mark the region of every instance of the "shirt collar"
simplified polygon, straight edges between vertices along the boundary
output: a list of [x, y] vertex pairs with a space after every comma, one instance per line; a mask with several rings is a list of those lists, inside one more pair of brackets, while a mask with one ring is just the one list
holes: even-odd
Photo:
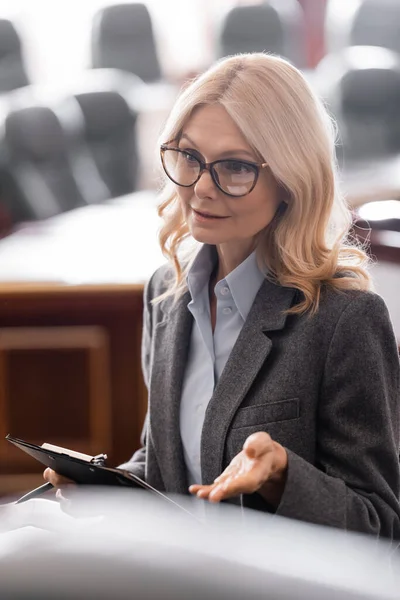
[[187, 275], [187, 285], [193, 301], [197, 299], [205, 286], [208, 286], [211, 275], [217, 263], [217, 254], [215, 246], [204, 244], [200, 249], [195, 258], [191, 266]]
[[[260, 268], [257, 261], [256, 253], [254, 250], [245, 260], [222, 280], [216, 284], [215, 289], [217, 293], [222, 288], [227, 286], [231, 292], [233, 300], [243, 320], [245, 321], [249, 313], [255, 298], [265, 278], [265, 273]], [[211, 275], [217, 263], [217, 254], [215, 246], [204, 244], [198, 253], [187, 275], [187, 284], [193, 302], [199, 297], [205, 286], [208, 286]]]
[[236, 306], [244, 321], [246, 320], [256, 296], [265, 278], [265, 273], [260, 268], [257, 261], [256, 251], [253, 251], [249, 256], [221, 281], [217, 285], [218, 287], [223, 286], [225, 281], [229, 288]]

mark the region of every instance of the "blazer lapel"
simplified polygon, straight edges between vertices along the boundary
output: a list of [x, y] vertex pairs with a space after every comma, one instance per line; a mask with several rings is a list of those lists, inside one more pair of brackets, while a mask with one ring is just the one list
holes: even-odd
[[253, 305], [222, 373], [206, 412], [202, 435], [201, 448], [203, 483], [210, 484], [222, 471], [224, 454], [225, 440], [230, 423], [233, 417], [270, 352], [272, 347], [272, 342], [264, 332], [282, 329], [285, 325], [286, 317], [285, 310], [289, 309], [292, 304], [296, 291], [292, 288], [284, 288], [266, 280], [262, 285], [256, 297]]
[[157, 324], [155, 332], [154, 346], [156, 350], [152, 371], [153, 375], [150, 384], [149, 401], [151, 405], [150, 416], [150, 427], [156, 455], [163, 475], [164, 484], [167, 491], [177, 493], [187, 493], [187, 479], [182, 444], [180, 434], [180, 400], [186, 360], [188, 355], [193, 318], [187, 307], [191, 295], [187, 291], [178, 301], [165, 316], [165, 320]]

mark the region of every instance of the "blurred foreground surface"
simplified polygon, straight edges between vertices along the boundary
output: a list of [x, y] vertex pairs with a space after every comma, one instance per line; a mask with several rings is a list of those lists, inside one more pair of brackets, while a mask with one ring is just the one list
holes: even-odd
[[200, 500], [188, 498], [177, 499], [184, 508], [198, 515], [207, 511], [207, 518], [200, 520], [142, 491], [130, 490], [95, 489], [76, 492], [71, 507], [74, 516], [61, 511], [59, 505], [51, 500], [35, 499], [23, 504], [0, 506], [0, 578], [2, 599], [102, 598], [225, 599], [319, 599], [400, 599], [400, 555], [388, 545], [363, 536], [322, 528], [224, 505], [204, 506]]

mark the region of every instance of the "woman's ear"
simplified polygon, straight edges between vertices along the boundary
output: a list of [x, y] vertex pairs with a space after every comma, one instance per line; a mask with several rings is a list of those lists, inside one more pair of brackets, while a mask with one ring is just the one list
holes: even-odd
[[279, 221], [280, 219], [285, 213], [288, 207], [288, 200], [286, 199], [282, 199], [279, 204], [273, 219], [275, 221]]
[[281, 184], [278, 183], [278, 197], [281, 203], [282, 204], [283, 203], [286, 207], [289, 203], [290, 199], [290, 193], [288, 189]]

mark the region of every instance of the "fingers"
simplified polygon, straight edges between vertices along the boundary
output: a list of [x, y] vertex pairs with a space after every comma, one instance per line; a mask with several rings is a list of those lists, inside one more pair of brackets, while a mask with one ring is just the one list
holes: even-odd
[[65, 513], [73, 516], [71, 509], [71, 501], [68, 497], [68, 488], [74, 488], [76, 487], [75, 483], [68, 479], [60, 475], [50, 468], [46, 468], [43, 474], [44, 479], [51, 484], [57, 489], [56, 493], [56, 497], [60, 505], [60, 507]]
[[71, 516], [74, 516], [73, 508], [73, 504], [70, 499], [67, 498], [64, 491], [65, 490], [57, 489], [56, 493], [56, 497], [59, 503], [61, 510], [65, 513]]
[[[261, 468], [255, 468], [248, 472], [225, 475], [225, 471], [212, 485], [191, 485], [188, 491], [199, 498], [208, 500], [211, 502], [218, 502], [244, 493], [249, 494], [253, 493], [259, 489], [268, 477], [265, 475], [265, 465]], [[269, 466], [266, 471], [269, 472]]]
[[49, 468], [46, 468], [43, 474], [43, 477], [46, 481], [50, 483], [56, 488], [69, 484], [73, 484], [74, 482], [60, 475], [53, 470]]
[[254, 482], [252, 482], [248, 476], [232, 477], [232, 476], [221, 482], [208, 485], [194, 485], [189, 488], [190, 493], [194, 494], [199, 498], [208, 500], [211, 502], [219, 502], [222, 500], [244, 493], [250, 493], [254, 492], [257, 486]]
[[224, 482], [216, 485], [210, 492], [208, 498], [210, 502], [216, 503], [221, 501], [232, 497], [237, 496], [243, 493], [252, 493], [255, 489], [255, 485], [250, 483], [248, 479], [244, 476], [240, 477], [230, 478]]
[[214, 486], [212, 485], [204, 485], [196, 484], [189, 487], [189, 492], [194, 495], [195, 495], [200, 498], [207, 498]]
[[82, 496], [79, 489], [80, 486], [76, 485], [69, 485], [56, 491], [56, 498], [59, 504], [61, 511], [70, 516], [76, 519], [98, 518], [103, 516], [103, 511], [91, 502], [82, 501]]
[[240, 471], [240, 455], [237, 455], [231, 462], [221, 475], [214, 480], [213, 484], [207, 485], [195, 484], [189, 487], [189, 492], [196, 495], [200, 498], [207, 498], [211, 492], [216, 486], [218, 484], [222, 485], [229, 477], [233, 477], [237, 475]]
[[268, 475], [264, 475], [263, 471], [258, 468], [245, 473], [228, 478], [224, 481], [215, 485], [209, 496], [209, 500], [213, 502], [218, 502], [223, 499], [227, 499], [242, 494], [251, 494], [257, 491], [261, 487]]

